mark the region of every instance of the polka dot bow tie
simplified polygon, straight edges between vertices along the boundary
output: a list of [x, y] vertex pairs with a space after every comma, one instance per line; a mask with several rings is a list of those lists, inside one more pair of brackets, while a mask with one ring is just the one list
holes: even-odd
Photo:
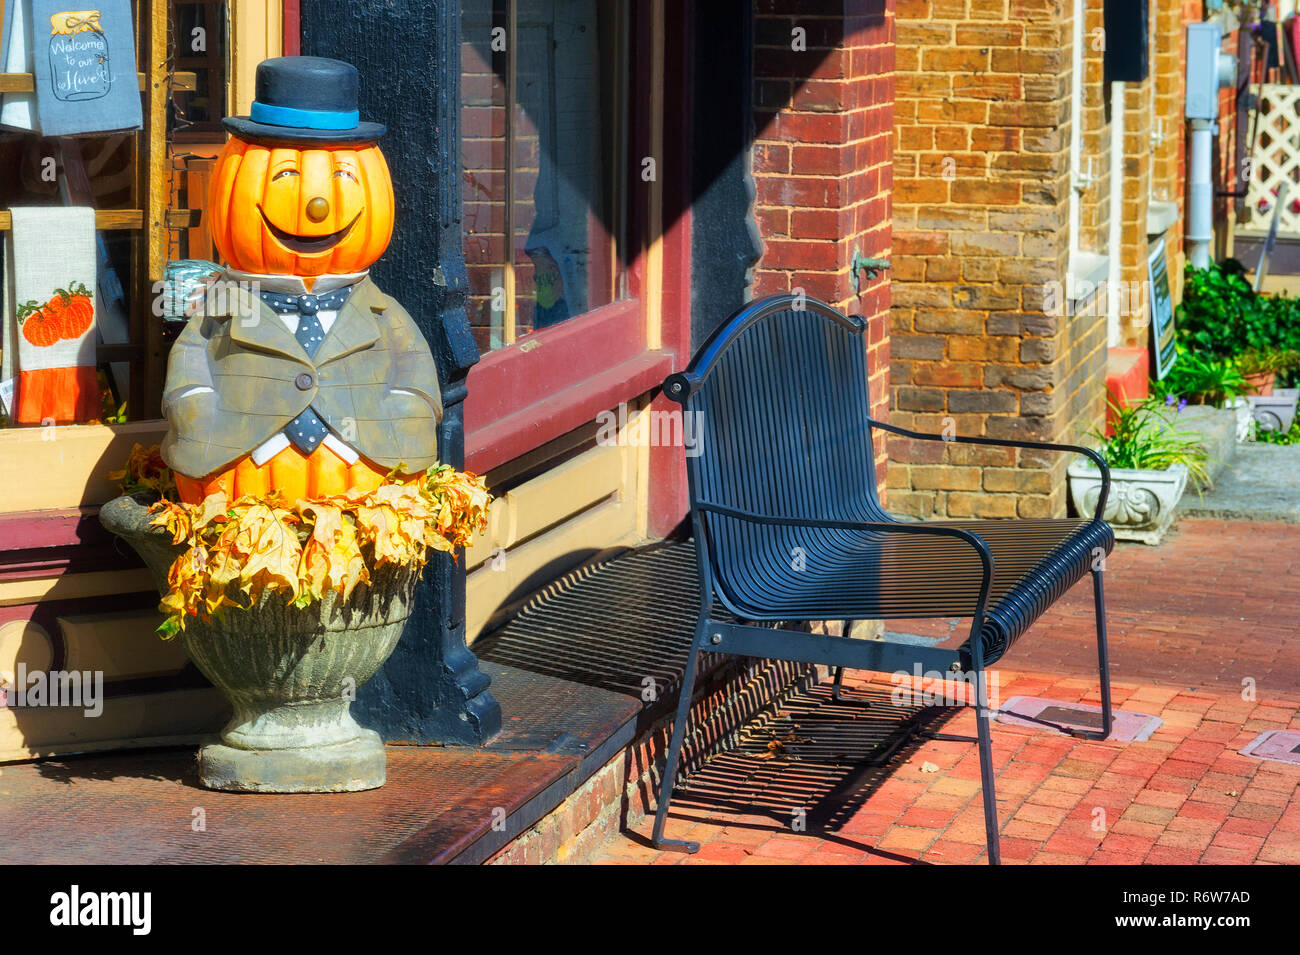
[[[342, 307], [350, 292], [350, 288], [344, 288], [319, 295], [306, 294], [299, 296], [269, 292], [261, 293], [263, 300], [278, 314], [298, 313], [298, 320], [294, 335], [309, 357], [314, 357], [324, 338], [323, 327], [317, 315], [320, 310], [335, 311]], [[314, 409], [309, 407], [286, 425], [285, 433], [291, 442], [308, 454], [312, 453], [328, 434], [328, 427]]]
[[313, 294], [294, 295], [274, 292], [261, 292], [261, 298], [272, 310], [281, 315], [296, 314], [300, 317], [295, 337], [309, 354], [313, 356], [323, 337], [322, 326], [316, 316], [319, 311], [337, 311], [343, 306], [350, 294], [351, 288], [345, 287], [317, 295]]

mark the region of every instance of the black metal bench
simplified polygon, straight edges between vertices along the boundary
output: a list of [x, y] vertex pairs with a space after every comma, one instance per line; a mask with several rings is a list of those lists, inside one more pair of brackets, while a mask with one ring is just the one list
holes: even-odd
[[[1115, 538], [1102, 518], [1109, 482], [1108, 469], [1098, 453], [1078, 446], [917, 433], [870, 417], [863, 318], [842, 315], [821, 302], [784, 295], [751, 304], [728, 319], [701, 348], [686, 371], [666, 378], [663, 391], [693, 417], [699, 444], [687, 458], [691, 511], [699, 570], [701, 606], [662, 781], [653, 833], [655, 846], [693, 852], [697, 844], [663, 838], [699, 656], [704, 650], [836, 666], [836, 689], [844, 667], [886, 672], [925, 670], [961, 675], [974, 685], [989, 862], [1000, 861], [985, 668], [996, 662], [1050, 605], [1089, 572], [1093, 576], [1103, 717], [1101, 730], [1077, 734], [1103, 740], [1112, 729], [1101, 571]], [[878, 500], [873, 441], [874, 428], [914, 439], [1084, 453], [1099, 466], [1104, 484], [1092, 519], [1043, 519], [906, 522], [890, 517]], [[841, 620], [857, 619], [971, 617], [970, 636], [958, 650], [863, 640], [771, 627], [771, 622]], [[717, 603], [746, 623], [718, 620]]]

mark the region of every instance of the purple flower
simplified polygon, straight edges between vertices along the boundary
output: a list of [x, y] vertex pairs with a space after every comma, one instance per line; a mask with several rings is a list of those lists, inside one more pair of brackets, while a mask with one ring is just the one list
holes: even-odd
[[1165, 404], [1167, 406], [1172, 406], [1175, 402], [1177, 400], [1177, 396], [1173, 394], [1166, 395]]
[[1180, 412], [1187, 406], [1188, 402], [1187, 398], [1182, 398], [1178, 404], [1177, 411]]

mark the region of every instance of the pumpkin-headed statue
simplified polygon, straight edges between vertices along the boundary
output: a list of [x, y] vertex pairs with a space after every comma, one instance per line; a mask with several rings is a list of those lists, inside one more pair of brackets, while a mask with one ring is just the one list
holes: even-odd
[[224, 120], [232, 135], [215, 164], [207, 214], [212, 238], [228, 268], [216, 286], [227, 294], [209, 295], [172, 348], [163, 398], [169, 428], [161, 453], [175, 474], [181, 500], [194, 504], [220, 488], [231, 498], [277, 491], [288, 501], [376, 488], [391, 470], [414, 476], [436, 462], [436, 430], [443, 414], [437, 375], [430, 349], [408, 314], [369, 280], [367, 270], [386, 248], [393, 229], [394, 197], [387, 165], [376, 143], [385, 127], [358, 119], [358, 72], [346, 62], [314, 57], [280, 57], [259, 64], [251, 115]]

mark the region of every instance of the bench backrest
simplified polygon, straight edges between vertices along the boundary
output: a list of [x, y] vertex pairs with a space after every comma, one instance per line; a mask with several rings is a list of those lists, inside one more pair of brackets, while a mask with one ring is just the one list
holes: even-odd
[[[697, 444], [687, 455], [692, 509], [706, 503], [769, 516], [875, 521], [881, 514], [876, 492], [863, 318], [843, 315], [815, 300], [784, 295], [755, 302], [733, 315], [701, 348], [685, 372], [666, 379], [665, 394], [683, 404], [683, 415], [690, 415]], [[745, 562], [782, 545], [788, 538], [779, 528], [743, 524], [713, 516], [706, 519], [715, 568], [726, 578], [725, 563]]]

